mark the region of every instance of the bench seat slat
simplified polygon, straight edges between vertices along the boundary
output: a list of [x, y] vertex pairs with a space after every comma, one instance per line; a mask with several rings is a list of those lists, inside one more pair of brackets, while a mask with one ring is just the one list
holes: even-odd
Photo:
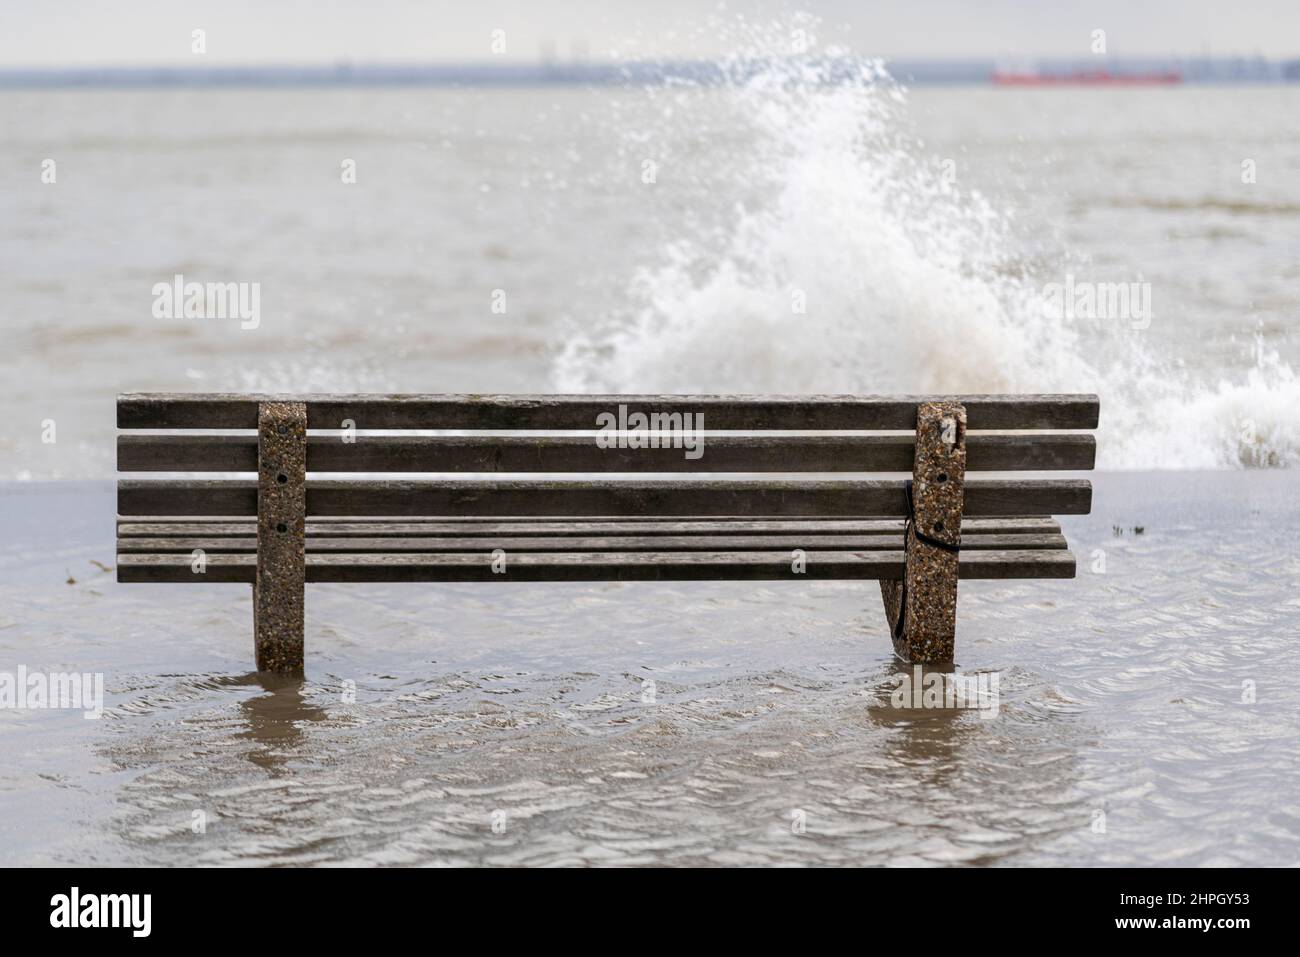
[[[541, 581], [728, 580], [770, 581], [899, 579], [904, 571], [904, 552], [890, 551], [808, 551], [803, 573], [794, 573], [789, 551], [705, 552], [525, 553], [509, 556], [505, 574], [493, 573], [491, 556], [480, 553], [307, 554], [305, 579], [309, 582]], [[118, 555], [118, 580], [124, 582], [253, 582], [256, 569], [255, 554], [221, 554], [208, 557], [204, 574], [193, 573], [189, 555], [147, 553]], [[1073, 578], [1076, 560], [1068, 549], [962, 551], [958, 573], [963, 579]]]
[[[306, 537], [320, 536], [345, 537], [457, 535], [462, 537], [514, 535], [579, 536], [624, 535], [757, 535], [768, 534], [839, 535], [901, 532], [903, 519], [827, 520], [813, 518], [781, 520], [730, 519], [715, 521], [600, 520], [572, 521], [537, 519], [529, 521], [451, 520], [420, 521], [317, 518], [306, 523]], [[215, 520], [180, 522], [142, 522], [132, 519], [119, 519], [118, 532], [119, 538], [190, 536], [256, 536], [256, 522]], [[1027, 533], [1056, 534], [1062, 530], [1053, 518], [1031, 517], [964, 519], [964, 533], [1008, 534]]]
[[[340, 515], [429, 516], [470, 513], [485, 516], [675, 515], [705, 517], [745, 514], [833, 517], [886, 517], [902, 515], [906, 509], [902, 480], [811, 480], [655, 481], [634, 480], [572, 481], [454, 480], [401, 481], [385, 480], [310, 480], [306, 487], [307, 516]], [[256, 481], [122, 479], [118, 487], [118, 514], [136, 516], [192, 514], [226, 516], [254, 516], [257, 510]], [[964, 515], [977, 516], [1087, 514], [1091, 503], [1091, 484], [1085, 480], [995, 480], [968, 480], [965, 485]]]
[[353, 420], [357, 429], [591, 429], [597, 426], [597, 417], [626, 406], [629, 411], [703, 413], [705, 428], [725, 430], [912, 430], [920, 402], [956, 400], [965, 406], [970, 430], [1032, 429], [1094, 429], [1098, 423], [1099, 397], [1085, 394], [930, 396], [910, 395], [853, 396], [631, 395], [280, 395], [158, 393], [120, 395], [117, 406], [117, 425], [123, 429], [256, 429], [259, 402], [306, 402], [309, 429], [340, 429], [344, 420]]
[[[306, 539], [306, 552], [483, 552], [494, 550], [544, 552], [560, 549], [578, 552], [663, 550], [667, 551], [820, 550], [886, 550], [903, 548], [902, 535], [898, 532], [869, 535], [810, 536], [806, 535], [692, 536], [643, 536], [577, 537], [558, 540], [552, 536], [516, 537], [315, 537]], [[173, 552], [244, 553], [257, 551], [256, 537], [200, 537], [181, 536], [170, 538], [119, 538], [118, 549], [121, 553]], [[963, 535], [962, 549], [1064, 549], [1067, 541], [1061, 534], [1044, 535], [1032, 534], [992, 535]]]
[[[355, 442], [344, 443], [338, 436], [313, 435], [308, 438], [307, 467], [310, 472], [544, 473], [657, 472], [709, 473], [730, 472], [911, 472], [916, 446], [912, 435], [759, 436], [705, 435], [700, 458], [687, 458], [684, 448], [600, 448], [594, 436], [354, 436]], [[118, 436], [118, 470], [124, 472], [257, 472], [257, 437], [253, 435], [159, 435], [123, 434]], [[1095, 464], [1095, 436], [1079, 433], [998, 433], [967, 435], [967, 471], [1091, 470]]]

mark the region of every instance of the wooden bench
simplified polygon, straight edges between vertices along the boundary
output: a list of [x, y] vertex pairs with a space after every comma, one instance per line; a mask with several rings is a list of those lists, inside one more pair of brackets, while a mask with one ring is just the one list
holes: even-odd
[[[301, 671], [305, 582], [694, 580], [879, 580], [895, 651], [909, 661], [953, 660], [957, 579], [1073, 578], [1076, 563], [1052, 515], [1088, 513], [1092, 486], [1080, 478], [966, 478], [967, 471], [1011, 472], [1092, 469], [1097, 425], [1099, 402], [1094, 395], [850, 396], [651, 396], [126, 394], [118, 398], [118, 468], [120, 472], [227, 473], [219, 478], [120, 478], [118, 489], [118, 581], [123, 582], [241, 582], [253, 584], [256, 664], [259, 670]], [[620, 442], [606, 427], [612, 421], [632, 429]], [[422, 434], [368, 435], [366, 431], [420, 430]], [[641, 425], [669, 430], [651, 441]], [[327, 473], [364, 473], [362, 478], [322, 478]]]

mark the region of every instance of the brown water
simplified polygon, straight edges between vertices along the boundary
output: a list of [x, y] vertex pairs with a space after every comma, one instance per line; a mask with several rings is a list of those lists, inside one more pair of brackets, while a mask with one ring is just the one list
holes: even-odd
[[[251, 609], [246, 585], [121, 586], [91, 561], [113, 564], [113, 497], [110, 483], [8, 484], [0, 495], [0, 669], [103, 671], [107, 713], [95, 722], [74, 711], [0, 711], [0, 864], [761, 864], [1192, 864], [1293, 865], [1300, 861], [1300, 562], [1293, 543], [1300, 512], [1293, 473], [1256, 471], [1233, 473], [1098, 473], [1093, 515], [1062, 522], [1080, 563], [1079, 578], [1061, 582], [963, 582], [957, 647], [961, 672], [999, 676], [998, 713], [894, 708], [890, 697], [896, 675], [875, 583], [324, 585], [308, 587], [308, 680], [276, 683], [251, 673]], [[1097, 548], [1105, 552], [1105, 574], [1092, 572]], [[1255, 703], [1243, 703], [1243, 682], [1254, 682]]]
[[[0, 423], [0, 479], [103, 479], [113, 474], [113, 396], [122, 391], [863, 393], [1096, 392], [1103, 397], [1098, 461], [1104, 468], [1141, 469], [1300, 465], [1300, 293], [1300, 156], [1300, 87], [1063, 90], [920, 88], [897, 103], [882, 88], [783, 84], [703, 90], [447, 89], [0, 91], [0, 303], [0, 377], [7, 416]], [[180, 273], [190, 281], [258, 283], [262, 315], [255, 330], [232, 320], [155, 318], [153, 288]], [[1043, 291], [1068, 280], [1151, 284], [1150, 324], [1044, 317]], [[357, 183], [341, 183], [342, 160], [356, 160]], [[43, 160], [57, 162], [57, 182], [40, 181]], [[1258, 165], [1256, 182], [1242, 182], [1245, 158]], [[804, 294], [806, 313], [792, 313], [792, 290]], [[646, 161], [658, 164], [653, 186], [641, 180]]]
[[[0, 863], [717, 863], [1294, 864], [1300, 861], [1300, 570], [1296, 473], [1259, 468], [1300, 463], [1299, 297], [1300, 91], [1294, 86], [1141, 90], [926, 88], [900, 98], [886, 83], [820, 85], [784, 75], [709, 89], [64, 90], [0, 92], [0, 295], [1, 477], [0, 515], [0, 670], [102, 672], [108, 711], [94, 722], [71, 710], [0, 710]], [[311, 586], [306, 683], [269, 685], [252, 673], [250, 589], [239, 586], [117, 586], [113, 573], [113, 396], [120, 391], [598, 391], [659, 392], [1093, 392], [1103, 396], [1098, 460], [1105, 469], [1226, 469], [1220, 472], [1099, 472], [1093, 515], [1064, 521], [1081, 570], [1071, 582], [962, 583], [958, 651], [962, 673], [999, 679], [997, 714], [893, 707], [894, 665], [874, 583]], [[261, 324], [154, 317], [153, 288], [179, 273], [194, 281], [258, 283]], [[1063, 320], [1044, 313], [1046, 289], [1069, 280], [1151, 284], [1151, 322]]]

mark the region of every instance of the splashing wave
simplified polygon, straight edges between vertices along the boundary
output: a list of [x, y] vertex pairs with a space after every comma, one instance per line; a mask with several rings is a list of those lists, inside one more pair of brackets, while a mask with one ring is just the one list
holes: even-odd
[[[566, 391], [857, 393], [909, 392], [1096, 392], [1103, 397], [1099, 463], [1106, 468], [1216, 468], [1300, 465], [1300, 427], [1292, 412], [1300, 403], [1300, 384], [1289, 367], [1260, 343], [1255, 367], [1242, 382], [1200, 383], [1147, 351], [1128, 327], [1101, 329], [1058, 318], [1014, 246], [1007, 213], [951, 183], [942, 163], [901, 132], [907, 96], [878, 62], [852, 61], [832, 50], [815, 57], [787, 57], [790, 30], [750, 30], [743, 54], [722, 65], [727, 80], [715, 95], [748, 129], [753, 147], [734, 161], [732, 187], [743, 199], [718, 224], [699, 218], [657, 249], [629, 283], [628, 309], [599, 327], [576, 330], [555, 363], [555, 386]], [[653, 138], [683, 141], [699, 135], [686, 112], [671, 109]]]

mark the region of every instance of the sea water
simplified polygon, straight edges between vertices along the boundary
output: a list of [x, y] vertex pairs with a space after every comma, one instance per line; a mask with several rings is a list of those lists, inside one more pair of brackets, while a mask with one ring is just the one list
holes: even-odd
[[[874, 66], [829, 85], [817, 63], [789, 63], [711, 87], [614, 88], [1, 91], [0, 272], [4, 422], [0, 429], [0, 672], [103, 674], [103, 716], [72, 709], [0, 709], [0, 861], [7, 863], [699, 863], [1293, 864], [1300, 858], [1297, 509], [1300, 195], [1300, 88], [1065, 89], [901, 88]], [[893, 662], [876, 586], [856, 583], [308, 586], [306, 682], [284, 684], [253, 674], [249, 588], [116, 585], [113, 572], [114, 395], [147, 390], [423, 391], [1098, 392], [1103, 406], [1093, 515], [1062, 520], [1080, 565], [1073, 582], [963, 582], [957, 648], [961, 675], [999, 694], [997, 712], [895, 706], [907, 670]], [[260, 322], [153, 314], [153, 287], [179, 275], [193, 282], [258, 284]], [[1117, 286], [1138, 290], [1128, 309], [1097, 308]]]

